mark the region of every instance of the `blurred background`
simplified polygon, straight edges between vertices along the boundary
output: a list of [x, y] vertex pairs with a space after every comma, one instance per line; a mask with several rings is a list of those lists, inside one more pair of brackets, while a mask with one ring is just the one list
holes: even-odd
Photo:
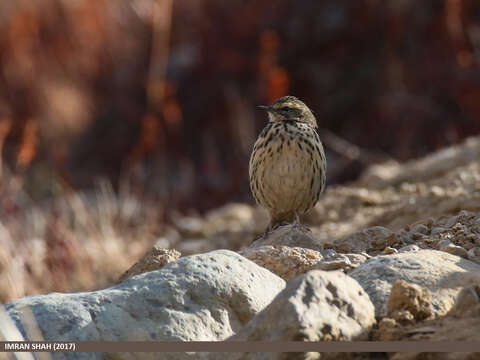
[[480, 2], [473, 0], [354, 0], [280, 0], [276, 1], [220, 0], [9, 0], [0, 2], [0, 249], [0, 301], [47, 290], [88, 289], [99, 285], [101, 274], [116, 274], [159, 238], [178, 214], [199, 214], [230, 202], [253, 202], [248, 183], [248, 161], [253, 142], [267, 121], [266, 115], [255, 107], [287, 94], [298, 96], [314, 111], [327, 152], [329, 185], [355, 180], [367, 166], [384, 161], [406, 161], [480, 133]]

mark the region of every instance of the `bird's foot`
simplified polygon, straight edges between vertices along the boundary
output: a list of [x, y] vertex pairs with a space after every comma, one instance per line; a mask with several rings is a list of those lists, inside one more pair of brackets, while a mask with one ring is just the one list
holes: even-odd
[[293, 227], [297, 228], [298, 227], [302, 227], [302, 225], [300, 221], [300, 217], [298, 212], [295, 212], [294, 222], [293, 223]]

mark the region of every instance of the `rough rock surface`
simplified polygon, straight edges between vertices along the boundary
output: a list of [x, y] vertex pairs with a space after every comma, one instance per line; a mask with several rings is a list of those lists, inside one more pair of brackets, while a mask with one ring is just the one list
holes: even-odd
[[320, 262], [323, 258], [320, 252], [314, 250], [298, 247], [276, 246], [258, 246], [260, 247], [247, 248], [239, 253], [260, 266], [261, 266], [269, 270], [287, 281], [312, 269], [316, 264]]
[[[426, 320], [422, 322], [403, 326], [397, 323], [392, 319], [383, 319], [379, 326], [379, 337], [381, 340], [426, 341], [438, 342], [453, 341], [480, 341], [480, 287], [477, 285], [464, 287], [459, 294], [455, 303], [452, 309], [446, 316], [431, 320]], [[478, 353], [470, 353], [464, 350], [463, 352], [441, 353], [398, 353], [393, 355], [390, 359], [401, 360], [419, 360], [428, 359], [457, 360], [478, 359]]]
[[[340, 272], [326, 272], [315, 269], [290, 281], [285, 289], [277, 295], [273, 301], [234, 336], [230, 337], [227, 341], [323, 341], [354, 340], [366, 339], [369, 329], [375, 324], [374, 308], [367, 295], [356, 281]], [[238, 353], [229, 355], [228, 359], [288, 359], [287, 354], [273, 353]], [[225, 359], [228, 354], [216, 353], [211, 353], [209, 359]]]
[[324, 259], [316, 264], [314, 267], [314, 269], [329, 271], [332, 270], [342, 270], [346, 272], [358, 266], [366, 261], [371, 257], [367, 253], [356, 254], [341, 254], [335, 253], [329, 256], [324, 256]]
[[[208, 341], [225, 339], [240, 330], [253, 316], [264, 308], [285, 287], [285, 282], [274, 274], [233, 252], [224, 250], [185, 257], [167, 265], [159, 270], [135, 276], [114, 287], [88, 293], [66, 294], [54, 294], [26, 297], [6, 304], [7, 313], [14, 319], [21, 330], [20, 317], [26, 308], [30, 308], [45, 340], [106, 341], [152, 341], [189, 340]], [[130, 358], [127, 354], [119, 354], [116, 358]], [[178, 355], [166, 358], [183, 358]]]
[[387, 302], [391, 288], [395, 280], [403, 280], [429, 289], [432, 295], [433, 314], [437, 316], [446, 314], [454, 303], [456, 296], [463, 286], [480, 281], [480, 265], [465, 259], [444, 252], [433, 250], [422, 250], [417, 252], [408, 252], [392, 255], [384, 255], [376, 257], [364, 263], [351, 271], [349, 275], [358, 281], [369, 295], [375, 306], [377, 316], [385, 316], [387, 312]]
[[165, 249], [158, 246], [154, 245], [152, 249], [145, 254], [142, 258], [124, 273], [121, 275], [116, 283], [122, 282], [136, 275], [146, 272], [157, 270], [169, 263], [174, 261], [178, 259], [181, 255], [177, 250], [173, 249]]
[[387, 315], [398, 321], [399, 320], [398, 316], [402, 313], [407, 313], [407, 316], [411, 314], [412, 320], [419, 321], [424, 320], [432, 316], [431, 295], [429, 290], [414, 284], [411, 284], [403, 280], [396, 280], [392, 286], [387, 304]]
[[286, 288], [261, 312], [256, 316], [238, 333], [229, 339], [233, 341], [252, 340], [298, 341], [343, 340], [364, 339], [369, 328], [375, 323], [374, 314], [374, 308], [368, 296], [356, 281], [340, 272], [327, 272], [315, 270], [296, 278], [288, 283]]
[[360, 253], [365, 252], [369, 254], [382, 251], [387, 247], [392, 246], [398, 243], [397, 235], [392, 231], [386, 228], [379, 226], [363, 229], [340, 239], [337, 239], [333, 244], [333, 248], [340, 253]]

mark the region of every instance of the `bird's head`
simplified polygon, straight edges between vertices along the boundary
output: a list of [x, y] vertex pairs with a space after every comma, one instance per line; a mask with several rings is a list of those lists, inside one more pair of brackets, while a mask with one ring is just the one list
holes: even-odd
[[278, 99], [269, 106], [258, 106], [268, 112], [270, 121], [274, 122], [287, 121], [296, 121], [306, 123], [315, 128], [317, 128], [316, 120], [313, 114], [309, 108], [300, 100], [293, 96], [285, 96]]

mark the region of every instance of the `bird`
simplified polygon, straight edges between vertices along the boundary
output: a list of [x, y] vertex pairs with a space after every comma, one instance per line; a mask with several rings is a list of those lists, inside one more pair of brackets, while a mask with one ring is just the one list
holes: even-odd
[[327, 163], [323, 147], [317, 131], [317, 123], [315, 117], [306, 104], [297, 98], [289, 95], [281, 97], [268, 106], [258, 106], [267, 112], [269, 121], [259, 135], [253, 147], [249, 163], [249, 180], [251, 191], [257, 203], [268, 210], [270, 218], [269, 224], [265, 231], [265, 235], [283, 223], [292, 223], [300, 226], [300, 215], [306, 213], [314, 207], [325, 187]]

